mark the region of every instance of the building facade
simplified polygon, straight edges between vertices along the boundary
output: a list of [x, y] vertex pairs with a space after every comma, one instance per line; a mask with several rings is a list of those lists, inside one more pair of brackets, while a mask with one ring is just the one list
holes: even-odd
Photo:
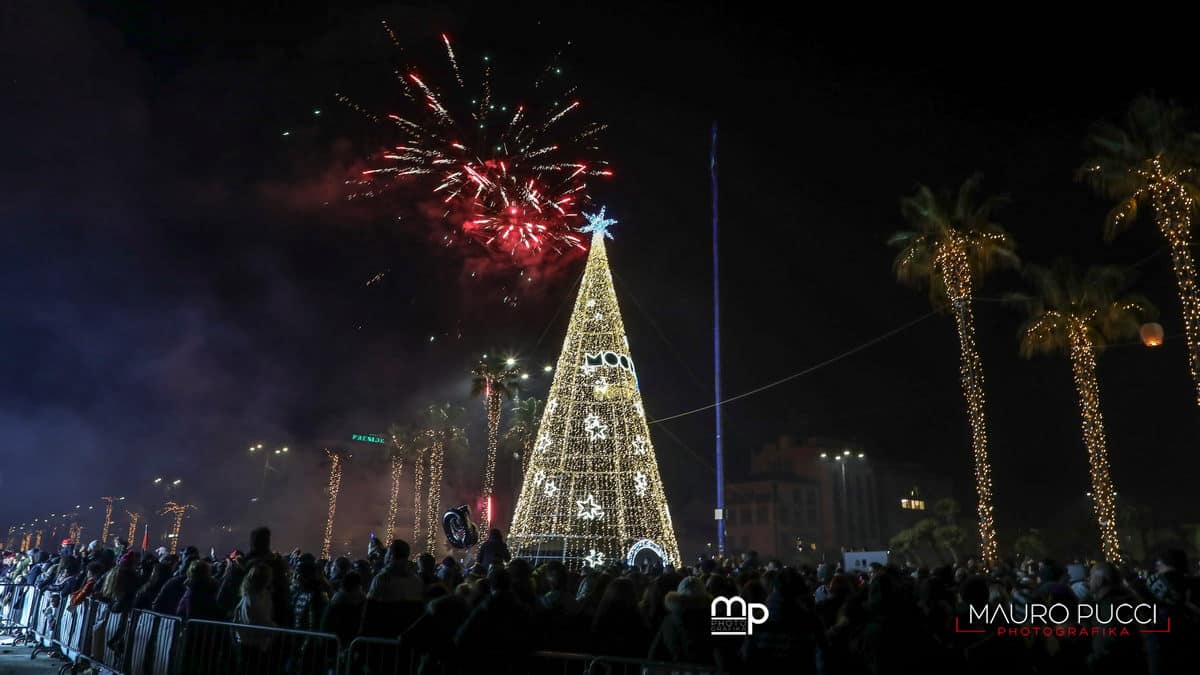
[[874, 461], [862, 447], [834, 439], [812, 438], [800, 443], [785, 435], [752, 455], [749, 477], [727, 484], [726, 532], [729, 550], [736, 553], [754, 550], [761, 555], [786, 560], [840, 559], [841, 551], [884, 549], [891, 535], [923, 517], [929, 517], [932, 502], [951, 495], [949, 482], [924, 471], [918, 464]]

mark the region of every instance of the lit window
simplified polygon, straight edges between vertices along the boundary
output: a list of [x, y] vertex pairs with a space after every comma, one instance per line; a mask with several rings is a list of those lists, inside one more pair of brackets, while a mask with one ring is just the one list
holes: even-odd
[[900, 499], [900, 505], [902, 509], [910, 509], [912, 508], [910, 500], [906, 498]]

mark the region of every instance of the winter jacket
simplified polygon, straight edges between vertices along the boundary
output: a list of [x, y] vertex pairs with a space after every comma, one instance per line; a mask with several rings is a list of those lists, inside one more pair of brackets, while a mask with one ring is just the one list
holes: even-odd
[[717, 646], [711, 632], [709, 598], [671, 592], [663, 599], [669, 611], [650, 647], [650, 658], [655, 660], [683, 662], [697, 664], [715, 664], [717, 660], [715, 653]]
[[340, 591], [336, 592], [325, 609], [320, 626], [322, 632], [333, 633], [339, 637], [343, 648], [348, 647], [350, 643], [358, 634], [366, 598], [365, 594], [360, 590], [354, 593]]
[[183, 595], [176, 609], [176, 614], [186, 620], [197, 619], [220, 621], [225, 620], [226, 616], [217, 603], [217, 593], [218, 587], [215, 581], [210, 578], [197, 579], [188, 581]]
[[[273, 596], [268, 590], [254, 594], [242, 597], [235, 612], [234, 619], [235, 623], [269, 627], [275, 627], [279, 625], [274, 621]], [[242, 631], [235, 631], [239, 644], [265, 651], [271, 644], [271, 634], [261, 631]]]

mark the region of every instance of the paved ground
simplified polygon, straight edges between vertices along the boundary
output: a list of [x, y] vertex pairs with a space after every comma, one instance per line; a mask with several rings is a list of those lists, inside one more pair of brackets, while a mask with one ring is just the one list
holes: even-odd
[[29, 655], [33, 647], [18, 646], [14, 647], [8, 644], [9, 640], [4, 640], [0, 645], [0, 675], [41, 675], [49, 673], [57, 673], [63, 662], [59, 660], [54, 660], [45, 655], [40, 655], [34, 660], [30, 660]]

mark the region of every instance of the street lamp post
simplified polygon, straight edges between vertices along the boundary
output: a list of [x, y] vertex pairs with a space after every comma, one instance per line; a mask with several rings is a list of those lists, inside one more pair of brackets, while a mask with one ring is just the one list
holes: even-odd
[[264, 465], [259, 487], [256, 495], [251, 498], [251, 502], [260, 502], [264, 496], [265, 490], [265, 484], [268, 471], [277, 471], [277, 468], [270, 465], [270, 459], [272, 455], [281, 456], [285, 455], [289, 452], [289, 448], [285, 446], [271, 450], [265, 450], [262, 443], [249, 446], [249, 451], [252, 455], [257, 454], [261, 454], [264, 458]]

